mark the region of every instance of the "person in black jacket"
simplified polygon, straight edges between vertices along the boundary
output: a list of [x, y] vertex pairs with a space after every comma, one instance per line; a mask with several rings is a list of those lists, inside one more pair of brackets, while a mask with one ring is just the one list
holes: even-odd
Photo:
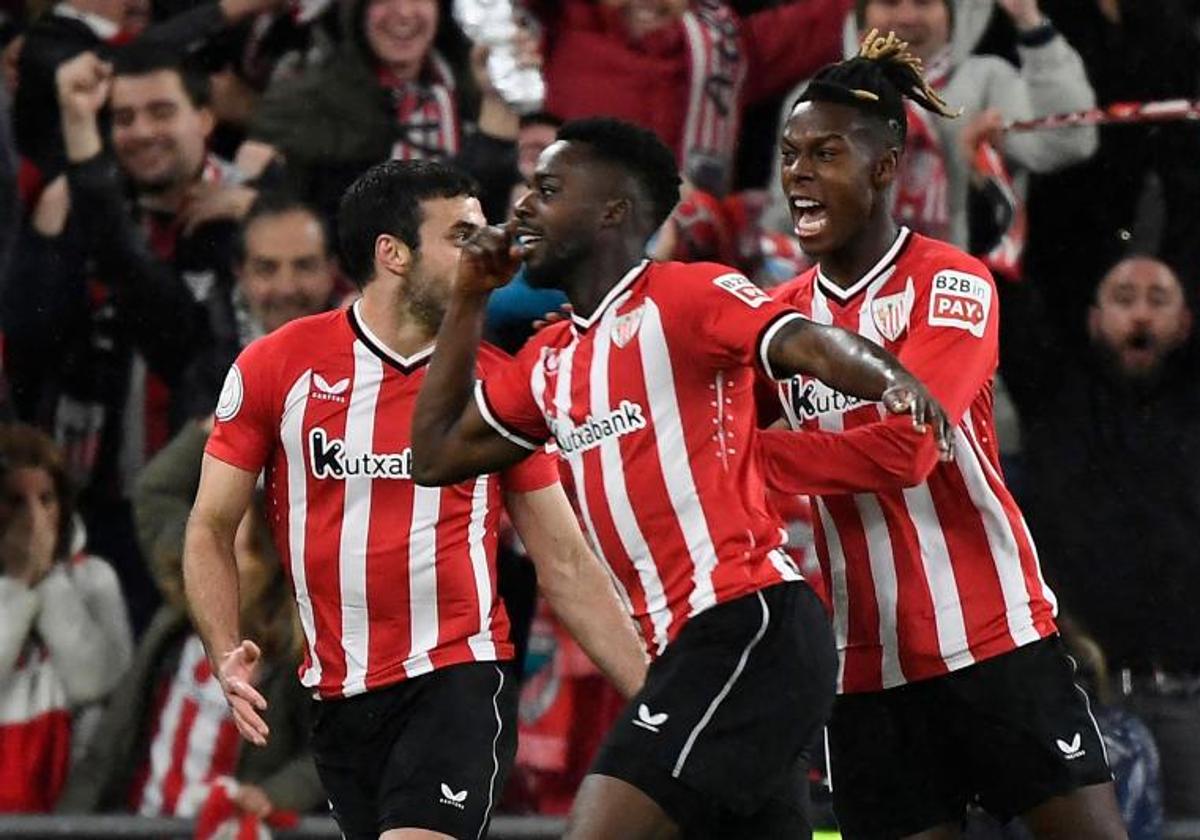
[[1194, 605], [1200, 586], [1200, 393], [1195, 344], [1190, 339], [1192, 318], [1176, 273], [1158, 259], [1136, 256], [1120, 260], [1099, 282], [1087, 319], [1088, 350], [1064, 355], [1064, 342], [1041, 307], [1036, 286], [1007, 284], [1002, 288], [1001, 367], [1022, 419], [1025, 480], [1022, 502], [1047, 575], [1062, 604], [1104, 648], [1132, 708], [1152, 728], [1161, 750], [1167, 814], [1171, 817], [1200, 817], [1200, 612]]
[[225, 29], [280, 4], [280, 0], [210, 0], [138, 33], [126, 24], [126, 0], [62, 0], [48, 9], [25, 33], [19, 60], [19, 83], [14, 104], [17, 144], [20, 153], [37, 167], [46, 182], [53, 180], [65, 165], [58, 109], [52, 105], [56, 100], [55, 72], [60, 65], [82, 52], [92, 51], [110, 61], [134, 35], [139, 42], [157, 45], [180, 52], [196, 47]]
[[[92, 540], [122, 573], [136, 628], [148, 617], [156, 599], [137, 555], [127, 498], [133, 476], [179, 424], [171, 399], [185, 370], [211, 341], [205, 302], [213, 295], [228, 294], [232, 283], [229, 255], [237, 221], [255, 195], [238, 182], [237, 170], [206, 153], [205, 142], [214, 121], [207, 100], [207, 79], [181, 64], [176, 55], [145, 47], [125, 50], [115, 70], [93, 53], [83, 53], [60, 67], [58, 82], [68, 166], [66, 175], [46, 188], [20, 249], [17, 273], [4, 293], [5, 326], [15, 403], [21, 416], [53, 430], [83, 491], [83, 508]], [[112, 155], [106, 154], [98, 115], [107, 102], [112, 109]]]

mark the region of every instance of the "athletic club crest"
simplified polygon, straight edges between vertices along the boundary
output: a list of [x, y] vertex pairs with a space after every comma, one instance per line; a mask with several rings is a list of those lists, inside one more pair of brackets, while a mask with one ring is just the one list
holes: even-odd
[[872, 320], [876, 329], [883, 338], [895, 342], [907, 328], [914, 298], [913, 278], [909, 277], [904, 291], [894, 294], [875, 298], [870, 304]]
[[613, 342], [620, 348], [624, 348], [636, 335], [640, 327], [642, 321], [644, 306], [639, 306], [633, 310], [617, 318], [613, 325], [611, 334]]

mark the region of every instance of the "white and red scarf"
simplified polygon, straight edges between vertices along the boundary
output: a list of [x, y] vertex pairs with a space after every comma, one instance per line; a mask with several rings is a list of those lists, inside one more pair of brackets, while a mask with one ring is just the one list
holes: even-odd
[[708, 155], [723, 161], [732, 161], [737, 146], [741, 111], [741, 94], [746, 68], [739, 38], [739, 22], [735, 15], [722, 0], [693, 0], [682, 19], [691, 64], [687, 112], [680, 160], [685, 167], [690, 155], [697, 153]]
[[379, 79], [391, 96], [398, 128], [398, 138], [393, 146], [392, 159], [405, 160], [452, 157], [458, 154], [461, 143], [461, 128], [456, 102], [456, 85], [451, 66], [436, 52], [432, 52], [421, 79], [409, 81], [399, 79], [385, 67], [379, 70]]

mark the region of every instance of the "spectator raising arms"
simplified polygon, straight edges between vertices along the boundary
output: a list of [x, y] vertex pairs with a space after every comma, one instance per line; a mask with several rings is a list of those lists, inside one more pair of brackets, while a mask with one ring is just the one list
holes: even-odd
[[[0, 812], [39, 812], [54, 806], [67, 774], [71, 752], [83, 746], [84, 707], [101, 701], [116, 687], [131, 659], [132, 638], [117, 578], [105, 561], [82, 552], [83, 536], [76, 523], [63, 458], [48, 436], [28, 426], [12, 425], [0, 429], [0, 665], [0, 707], [6, 711], [0, 726]], [[72, 745], [73, 724], [77, 738]]]
[[[205, 144], [213, 125], [206, 78], [168, 51], [146, 47], [124, 49], [115, 67], [86, 52], [61, 66], [58, 77], [69, 169], [42, 195], [5, 300], [5, 324], [15, 401], [20, 415], [55, 431], [84, 495], [86, 520], [93, 541], [116, 564], [129, 598], [136, 628], [143, 626], [155, 603], [134, 544], [127, 497], [135, 472], [171, 437], [173, 392], [187, 366], [209, 340], [205, 301], [230, 287], [229, 255], [235, 220], [255, 197], [253, 191], [239, 185], [234, 168], [207, 153]], [[106, 153], [98, 114], [108, 105], [113, 113], [112, 158]]]

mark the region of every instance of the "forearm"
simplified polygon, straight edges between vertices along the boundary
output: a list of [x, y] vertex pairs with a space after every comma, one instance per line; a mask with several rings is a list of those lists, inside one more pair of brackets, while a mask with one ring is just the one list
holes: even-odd
[[101, 582], [93, 573], [94, 568], [80, 566], [73, 575], [59, 563], [38, 587], [43, 604], [37, 620], [37, 629], [45, 642], [72, 704], [79, 705], [103, 699], [115, 686], [132, 659], [132, 639], [117, 579], [110, 569], [103, 567], [107, 574]]
[[938, 452], [932, 436], [916, 433], [907, 419], [878, 423], [841, 433], [773, 429], [760, 432], [757, 443], [764, 480], [772, 490], [791, 495], [817, 495], [891, 491], [917, 485], [924, 481], [937, 464]]
[[22, 582], [6, 575], [0, 574], [0, 638], [0, 679], [6, 677], [16, 665], [25, 642], [29, 636], [39, 608], [39, 599], [37, 594]]
[[100, 154], [103, 147], [98, 125], [95, 115], [79, 116], [64, 112], [62, 116], [62, 126], [64, 145], [68, 161], [74, 165], [90, 159]]
[[560, 567], [550, 572], [539, 566], [539, 588], [561, 622], [587, 655], [623, 695], [628, 698], [640, 690], [645, 678], [646, 658], [632, 621], [618, 600], [612, 583], [595, 558], [589, 554], [564, 569]]
[[239, 622], [239, 583], [233, 547], [233, 529], [215, 526], [211, 521], [193, 515], [188, 524], [185, 542], [184, 561], [184, 587], [189, 611], [194, 625], [200, 635], [214, 669], [218, 668], [222, 656], [237, 646], [241, 640]]
[[772, 373], [778, 380], [799, 374], [813, 376], [844, 394], [876, 402], [905, 372], [899, 361], [884, 349], [862, 337], [836, 327], [825, 326], [804, 320], [796, 320], [781, 329], [768, 350], [768, 359]]
[[415, 406], [412, 425], [413, 459], [414, 478], [421, 484], [446, 484], [465, 479], [474, 474], [466, 465], [450, 463], [448, 457], [454, 446], [461, 421], [473, 394], [477, 351], [481, 340], [487, 300], [487, 295], [469, 294], [453, 294], [445, 314], [437, 338], [436, 348]]

